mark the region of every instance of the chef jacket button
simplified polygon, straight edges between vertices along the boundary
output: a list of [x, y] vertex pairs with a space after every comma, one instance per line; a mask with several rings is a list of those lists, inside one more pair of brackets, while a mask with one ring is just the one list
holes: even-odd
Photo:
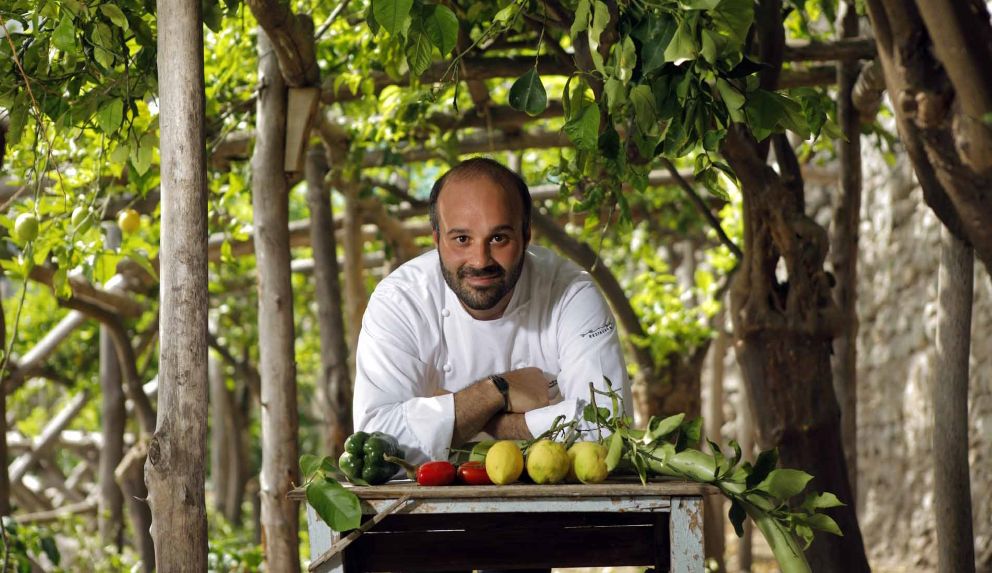
[[450, 315], [450, 311], [446, 308], [445, 308], [441, 310], [441, 314], [443, 317], [447, 317]]
[[452, 367], [450, 363], [445, 363], [443, 366], [443, 370], [446, 372], [450, 372], [452, 369]]

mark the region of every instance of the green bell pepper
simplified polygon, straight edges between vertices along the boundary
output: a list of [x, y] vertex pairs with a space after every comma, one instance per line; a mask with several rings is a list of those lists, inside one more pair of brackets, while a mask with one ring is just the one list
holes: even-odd
[[395, 438], [382, 432], [375, 432], [369, 433], [360, 431], [355, 433], [345, 441], [344, 450], [340, 457], [338, 466], [348, 479], [354, 483], [359, 484], [366, 483], [370, 485], [378, 485], [386, 482], [399, 472], [400, 468], [397, 464], [386, 461], [383, 456], [404, 457]]

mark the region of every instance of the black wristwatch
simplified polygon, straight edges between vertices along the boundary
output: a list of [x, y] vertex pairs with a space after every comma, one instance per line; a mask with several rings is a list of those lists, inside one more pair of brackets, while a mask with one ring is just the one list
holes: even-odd
[[504, 412], [510, 412], [509, 393], [509, 385], [506, 379], [499, 375], [494, 374], [489, 377], [498, 390], [502, 394], [504, 401]]

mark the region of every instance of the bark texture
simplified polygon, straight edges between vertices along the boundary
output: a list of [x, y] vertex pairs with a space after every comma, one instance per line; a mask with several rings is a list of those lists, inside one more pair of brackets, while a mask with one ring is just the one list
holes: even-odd
[[207, 373], [207, 200], [204, 114], [203, 45], [201, 3], [197, 0], [158, 0], [157, 7], [161, 133], [161, 174], [160, 307], [159, 412], [155, 433], [150, 442], [145, 475], [149, 493], [157, 570], [163, 573], [207, 570], [207, 529], [204, 493], [208, 396]]
[[260, 482], [262, 538], [267, 571], [295, 573], [299, 571], [298, 503], [287, 498], [287, 492], [300, 482], [298, 462], [298, 417], [295, 376], [294, 333], [288, 221], [288, 181], [283, 169], [286, 124], [287, 90], [267, 34], [261, 28], [258, 33], [259, 75], [261, 87], [257, 101], [257, 139], [252, 161], [252, 198], [258, 281], [261, 391], [262, 465]]
[[973, 291], [973, 250], [943, 228], [941, 234], [941, 257], [938, 281], [938, 311], [936, 368], [931, 382], [934, 411], [933, 449], [934, 453], [934, 495], [938, 548], [938, 572], [943, 573], [974, 573], [975, 559], [968, 444], [968, 397]]
[[313, 253], [321, 353], [321, 374], [317, 382], [317, 419], [322, 420], [323, 453], [337, 457], [342, 451], [344, 441], [352, 431], [353, 424], [351, 408], [352, 386], [348, 365], [348, 351], [345, 337], [337, 247], [330, 196], [325, 180], [328, 173], [326, 150], [321, 147], [310, 150], [306, 164], [307, 198], [310, 211], [310, 230]]
[[101, 421], [103, 441], [99, 456], [99, 485], [98, 526], [100, 538], [104, 546], [115, 546], [119, 552], [123, 539], [123, 494], [116, 481], [114, 472], [124, 455], [124, 436], [126, 416], [125, 409], [125, 402], [120, 369], [112, 338], [105, 327], [101, 327], [99, 339], [100, 353]]
[[873, 27], [888, 91], [894, 103], [898, 130], [910, 156], [924, 192], [924, 199], [953, 234], [973, 246], [977, 257], [992, 271], [992, 127], [984, 119], [992, 110], [992, 29], [986, 4], [979, 0], [875, 0], [867, 0], [866, 5]]
[[[780, 176], [761, 158], [760, 146], [741, 125], [730, 129], [722, 151], [742, 184], [744, 217], [744, 258], [731, 288], [731, 306], [737, 355], [757, 424], [758, 443], [764, 449], [778, 447], [782, 466], [806, 470], [813, 475], [812, 489], [834, 492], [847, 506], [831, 512], [845, 536], [818, 535], [806, 554], [814, 571], [841, 571], [860, 572], [869, 570], [849, 485], [840, 434], [840, 414], [832, 384], [830, 357], [832, 340], [838, 328], [839, 317], [823, 267], [827, 249], [827, 233], [804, 214], [802, 179], [795, 176], [793, 156], [784, 137], [777, 138], [776, 154], [786, 176]], [[781, 263], [788, 275], [779, 279], [776, 270]]]
[[[838, 155], [841, 165], [840, 187], [835, 204], [831, 240], [831, 261], [836, 279], [834, 293], [842, 319], [841, 331], [833, 343], [834, 387], [841, 411], [841, 433], [853, 499], [857, 500], [857, 339], [858, 325], [856, 288], [862, 178], [860, 134], [860, 115], [853, 102], [853, 92], [861, 69], [857, 60], [840, 61], [837, 77], [838, 87], [837, 120], [847, 139], [837, 141]], [[843, 38], [857, 37], [859, 29], [858, 17], [852, 0], [846, 0], [840, 4], [839, 30]]]

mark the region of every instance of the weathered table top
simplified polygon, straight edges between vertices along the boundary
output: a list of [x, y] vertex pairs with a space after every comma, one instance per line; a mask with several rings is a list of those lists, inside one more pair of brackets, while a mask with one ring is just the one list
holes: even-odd
[[[501, 486], [492, 485], [484, 486], [457, 485], [429, 487], [420, 485], [410, 480], [395, 480], [379, 486], [344, 486], [365, 501], [395, 499], [407, 495], [412, 499], [478, 499], [501, 498], [505, 499], [526, 498], [609, 498], [613, 497], [636, 498], [666, 496], [670, 497], [711, 495], [719, 493], [715, 486], [663, 478], [653, 479], [642, 485], [636, 478], [612, 478], [601, 484], [567, 484], [541, 485], [521, 483]], [[288, 498], [299, 501], [306, 500], [302, 487], [291, 491]]]

